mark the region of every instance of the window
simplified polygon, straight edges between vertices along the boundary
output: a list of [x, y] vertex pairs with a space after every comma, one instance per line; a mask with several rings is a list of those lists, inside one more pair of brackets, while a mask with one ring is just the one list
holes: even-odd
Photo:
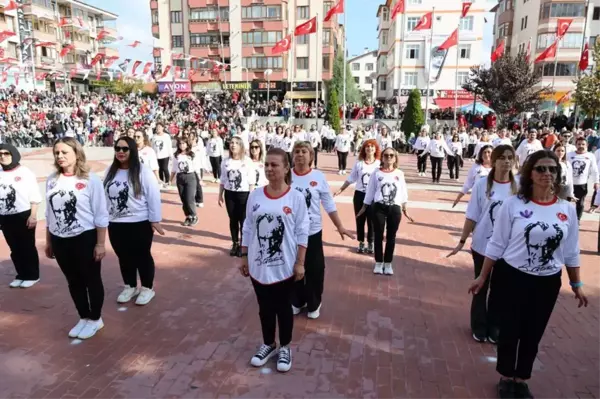
[[171, 47], [183, 47], [183, 36], [179, 35], [173, 35], [172, 38], [172, 42]]
[[410, 44], [406, 45], [406, 58], [409, 59], [419, 59], [419, 55], [420, 45], [418, 44]]
[[253, 57], [244, 57], [242, 60], [242, 66], [249, 69], [281, 69], [283, 64], [282, 57], [269, 57], [255, 56]]
[[190, 10], [190, 21], [216, 20], [219, 18], [224, 21], [229, 21], [229, 9], [226, 7], [221, 7], [219, 15], [219, 9], [215, 7], [208, 7], [206, 8], [196, 8]]
[[371, 84], [373, 83], [373, 79], [370, 77], [365, 77], [365, 84]]
[[324, 71], [329, 71], [330, 69], [330, 58], [329, 56], [324, 54], [322, 58], [322, 67]]
[[160, 65], [162, 63], [161, 58], [160, 56], [155, 56], [153, 57], [154, 61], [155, 66], [156, 65]]
[[254, 5], [252, 6], [242, 7], [242, 19], [281, 19], [281, 6], [272, 6]]
[[158, 24], [159, 22], [159, 18], [158, 11], [156, 10], [152, 10], [151, 12], [152, 24]]
[[300, 36], [296, 36], [296, 44], [302, 45], [304, 44], [308, 44], [309, 35], [302, 35]]
[[273, 32], [261, 31], [256, 31], [252, 32], [248, 32], [242, 33], [242, 43], [246, 45], [255, 45], [257, 46], [274, 44], [282, 39], [282, 32], [278, 32], [272, 31]]
[[[583, 40], [582, 33], [566, 33], [562, 40], [560, 41], [559, 48], [576, 49], [580, 48], [582, 40]], [[548, 33], [544, 34], [539, 34], [537, 42], [537, 49], [544, 49], [550, 46], [555, 41], [556, 37], [556, 33]]]
[[170, 14], [171, 23], [181, 23], [182, 21], [182, 11], [171, 11]]
[[474, 17], [472, 16], [468, 16], [460, 19], [460, 30], [463, 31], [473, 31]]
[[597, 39], [598, 36], [591, 36], [589, 39], [589, 48], [591, 49], [595, 48], [595, 46]]
[[524, 16], [526, 17], [521, 18], [521, 30], [523, 30], [527, 28], [528, 16]]
[[540, 9], [540, 19], [556, 18], [561, 17], [585, 17], [585, 2], [581, 1], [583, 2], [577, 3], [547, 3], [542, 5]]
[[354, 80], [356, 84], [360, 84], [360, 77], [354, 77]]
[[416, 87], [417, 85], [418, 73], [416, 72], [405, 72], [404, 75], [404, 83], [402, 83], [406, 86]]
[[17, 46], [15, 43], [11, 43], [9, 42], [7, 46], [8, 54], [9, 56], [13, 58], [17, 58]]
[[[214, 46], [220, 46], [220, 35], [215, 33], [208, 33], [206, 34], [190, 34], [190, 46], [195, 47], [204, 47], [213, 45]], [[228, 45], [228, 37], [227, 40], [224, 36], [224, 45]]]
[[505, 37], [512, 36], [512, 22], [508, 22], [510, 23], [505, 23], [501, 25], [498, 26], [498, 37]]
[[326, 15], [329, 10], [333, 7], [333, 1], [324, 1], [323, 4], [323, 15]]
[[329, 29], [323, 29], [322, 40], [323, 47], [324, 46], [329, 46], [331, 43], [331, 30]]
[[461, 44], [463, 45], [459, 45], [458, 49], [459, 53], [459, 58], [462, 59], [470, 59], [471, 55], [471, 44]]
[[458, 72], [457, 73], [458, 85], [461, 86], [467, 83], [469, 79], [469, 72], [465, 72], [462, 71]]
[[379, 89], [384, 91], [387, 90], [387, 80], [385, 78], [381, 78], [379, 81]]
[[388, 21], [389, 19], [389, 12], [387, 8], [385, 6], [382, 11], [382, 17], [383, 21]]
[[386, 67], [387, 57], [384, 55], [382, 55], [379, 60], [379, 64], [381, 69], [385, 69]]
[[352, 63], [351, 67], [352, 69], [352, 71], [360, 71], [361, 67], [360, 69], [360, 64], [358, 63]]
[[185, 62], [187, 61], [183, 60], [173, 60], [172, 63], [173, 63], [173, 67], [177, 67], [184, 68], [186, 67]]
[[297, 69], [300, 70], [305, 70], [309, 69], [309, 58], [307, 57], [297, 57], [296, 61]]
[[415, 27], [419, 21], [420, 19], [420, 17], [407, 17], [406, 22], [406, 32], [411, 32]]
[[[558, 62], [556, 65], [556, 76], [575, 76], [577, 69], [577, 62]], [[542, 69], [542, 74], [546, 77], [550, 77], [554, 76], [554, 62], [550, 62], [544, 64], [541, 69]], [[538, 72], [539, 74], [539, 67]]]
[[296, 18], [299, 19], [309, 19], [310, 13], [310, 11], [309, 6], [299, 6], [297, 7], [297, 11]]
[[600, 7], [594, 7], [593, 12], [593, 20], [600, 20]]
[[388, 34], [389, 30], [383, 30], [381, 31], [382, 45], [387, 45], [388, 43]]
[[365, 70], [368, 71], [373, 71], [374, 69], [374, 64], [372, 63], [366, 63], [365, 66]]

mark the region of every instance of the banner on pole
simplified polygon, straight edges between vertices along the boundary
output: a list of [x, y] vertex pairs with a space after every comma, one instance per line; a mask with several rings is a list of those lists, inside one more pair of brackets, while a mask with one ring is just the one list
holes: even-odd
[[447, 49], [443, 50], [439, 50], [439, 46], [446, 41], [448, 35], [434, 35], [431, 43], [426, 37], [425, 46], [425, 65], [428, 65], [431, 57], [431, 70], [425, 69], [426, 78], [432, 83], [437, 82], [440, 77], [444, 67], [448, 53]]

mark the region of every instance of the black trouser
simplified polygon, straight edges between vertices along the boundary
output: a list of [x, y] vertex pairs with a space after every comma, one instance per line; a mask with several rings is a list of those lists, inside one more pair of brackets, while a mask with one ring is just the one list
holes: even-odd
[[200, 204], [203, 203], [203, 192], [201, 182], [201, 173], [195, 173], [196, 177], [196, 185], [195, 202]]
[[[367, 241], [372, 244], [374, 235], [373, 224], [373, 220], [371, 212], [367, 210], [360, 216], [356, 218], [357, 238], [359, 242], [364, 242], [365, 238], [365, 221], [367, 224]], [[354, 191], [353, 201], [355, 216], [361, 210], [363, 206], [363, 202], [366, 194], [360, 191]]]
[[167, 157], [168, 158], [163, 158], [156, 160], [158, 161], [159, 171], [159, 179], [164, 182], [168, 184], [170, 179], [169, 168], [169, 158]]
[[125, 223], [115, 223], [111, 222], [108, 227], [108, 231], [110, 242], [118, 258], [122, 277], [125, 284], [131, 287], [137, 287], [137, 273], [139, 273], [142, 287], [153, 289], [153, 282], [155, 274], [155, 264], [151, 252], [153, 237], [154, 233], [150, 221], [141, 221], [143, 222]]
[[220, 177], [221, 168], [222, 156], [216, 157], [210, 156], [212, 157], [209, 157], [212, 170], [214, 179], [219, 179]]
[[317, 310], [321, 304], [324, 287], [325, 267], [325, 262], [322, 238], [322, 231], [309, 236], [308, 241], [305, 258], [305, 276], [302, 280], [295, 282], [292, 302], [296, 308], [301, 308], [306, 304], [308, 312], [312, 312]]
[[104, 298], [104, 290], [101, 273], [101, 262], [95, 261], [94, 252], [97, 241], [97, 230], [92, 229], [73, 237], [63, 238], [51, 235], [51, 244], [54, 255], [58, 264], [66, 278], [71, 296], [81, 319], [87, 319], [96, 320], [100, 319]]
[[418, 154], [417, 161], [418, 172], [421, 173], [425, 173], [426, 171], [426, 166], [427, 162], [428, 154], [425, 155], [421, 157], [420, 155], [425, 151], [423, 150], [418, 150], [417, 153]]
[[35, 228], [31, 229], [27, 228], [27, 221], [31, 213], [31, 209], [27, 211], [10, 215], [0, 215], [0, 225], [11, 253], [10, 255], [16, 271], [16, 275], [15, 279], [33, 281], [39, 279], [39, 258], [35, 243]]
[[314, 167], [317, 168], [318, 160], [318, 151], [319, 153], [318, 147], [314, 147], [313, 149], [314, 153]]
[[197, 177], [195, 173], [178, 173], [176, 176], [177, 187], [182, 205], [183, 212], [186, 217], [196, 217], [196, 210], [195, 199], [196, 193]]
[[504, 260], [500, 258], [494, 266], [494, 275], [493, 290], [497, 291], [497, 299], [499, 306], [499, 328], [500, 332], [497, 350], [497, 365], [496, 370], [503, 376], [511, 378], [529, 379], [538, 350], [538, 346], [551, 315], [561, 287], [561, 272], [548, 276], [539, 276], [527, 274], [507, 264]]
[[293, 327], [293, 315], [291, 299], [293, 289], [294, 277], [274, 284], [264, 285], [252, 279], [251, 279], [257, 299], [263, 337], [263, 341], [265, 345], [273, 345], [275, 342], [276, 324], [279, 324], [279, 342], [281, 347], [287, 345], [291, 342]]
[[473, 157], [475, 157], [479, 154], [474, 154], [474, 149], [475, 151], [476, 144], [468, 144], [468, 152], [467, 157], [471, 158]]
[[576, 205], [576, 209], [578, 220], [580, 220], [584, 211], [585, 199], [588, 192], [588, 188], [587, 183], [582, 185], [573, 185], [573, 195], [578, 199]]
[[[471, 311], [470, 315], [471, 327], [472, 332], [477, 335], [487, 337], [487, 336], [496, 335], [498, 326], [498, 304], [496, 298], [494, 287], [494, 272], [492, 272], [492, 276], [488, 277], [483, 287], [477, 294], [473, 295], [471, 306]], [[480, 275], [484, 262], [485, 256], [475, 251], [471, 250], [474, 266], [474, 274], [476, 279]], [[488, 288], [489, 290], [489, 298], [488, 295]]]
[[432, 179], [435, 181], [439, 181], [442, 171], [442, 165], [443, 157], [436, 157], [432, 156], [430, 157], [432, 169]]
[[593, 205], [595, 204], [596, 197], [598, 193], [599, 190], [600, 192], [600, 189], [596, 190], [594, 190], [591, 201], [591, 206], [592, 208], [596, 208], [597, 206]]
[[[379, 263], [383, 262], [388, 263], [392, 263], [395, 246], [395, 239], [401, 220], [401, 209], [399, 205], [386, 205], [379, 203], [375, 203], [370, 207], [372, 210], [372, 214], [374, 233], [374, 247], [375, 261]], [[385, 254], [383, 250], [383, 243], [384, 229], [386, 238]]]
[[246, 214], [246, 206], [249, 194], [249, 192], [236, 192], [228, 190], [225, 190], [224, 197], [229, 218], [229, 223], [231, 238], [233, 243], [241, 243], [241, 234]]
[[338, 161], [338, 169], [341, 170], [346, 170], [348, 152], [345, 152], [337, 151]]
[[447, 161], [447, 167], [448, 165], [450, 179], [459, 178], [460, 162], [460, 156], [456, 155], [457, 156], [448, 156]]
[[598, 235], [597, 240], [598, 238], [597, 248], [597, 252], [600, 253], [600, 223], [599, 221], [598, 228]]

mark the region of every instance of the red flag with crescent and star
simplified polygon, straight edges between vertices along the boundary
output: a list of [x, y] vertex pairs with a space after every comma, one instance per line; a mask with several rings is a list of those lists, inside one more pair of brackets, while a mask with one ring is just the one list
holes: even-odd
[[536, 63], [544, 61], [548, 59], [552, 59], [555, 58], [557, 48], [558, 40], [557, 40], [547, 48], [535, 59], [534, 63]]
[[323, 21], [327, 22], [332, 19], [334, 15], [344, 13], [344, 0], [338, 0], [338, 2], [332, 7], [330, 9], [327, 13]]
[[438, 50], [446, 50], [458, 44], [458, 29], [456, 29], [446, 40], [446, 41], [441, 44], [438, 48]]
[[169, 64], [164, 70], [160, 78], [161, 79], [165, 78], [169, 72], [171, 68], [171, 67]]
[[103, 40], [107, 35], [109, 32], [105, 30], [101, 30], [97, 35], [96, 40], [99, 41]]
[[391, 17], [392, 21], [395, 20], [396, 16], [399, 14], [404, 14], [405, 12], [405, 0], [398, 0], [392, 11]]
[[582, 52], [581, 55], [579, 63], [579, 70], [584, 71], [588, 68], [589, 64], [589, 45], [586, 41], [586, 43]]
[[465, 18], [469, 11], [472, 5], [472, 2], [464, 2], [462, 5], [462, 9], [461, 18]]
[[93, 66], [95, 65], [102, 60], [105, 55], [106, 54], [101, 53], [97, 53], [93, 58], [90, 63], [91, 66]]
[[136, 70], [142, 63], [142, 61], [136, 60], [133, 65], [132, 67], [131, 74], [135, 76], [136, 72]]
[[431, 29], [432, 25], [432, 12], [429, 12], [424, 15], [423, 15], [414, 28], [413, 31], [429, 29]]
[[496, 62], [497, 60], [503, 56], [505, 49], [505, 40], [502, 40], [498, 45], [492, 54], [491, 59], [492, 62]]
[[153, 63], [151, 62], [147, 62], [144, 67], [143, 70], [143, 74], [145, 75], [149, 72], [151, 68]]
[[9, 0], [8, 4], [4, 7], [4, 11], [9, 11], [18, 9], [23, 7], [23, 5], [17, 4], [16, 1], [12, 0]]
[[296, 27], [294, 33], [295, 36], [299, 36], [303, 35], [310, 34], [317, 32], [317, 24], [316, 17], [313, 17], [313, 18], [306, 22]]
[[280, 54], [289, 51], [291, 47], [292, 39], [291, 35], [288, 35], [282, 40], [276, 43], [274, 47], [272, 47], [271, 51], [272, 55]]
[[557, 39], [562, 39], [567, 32], [573, 21], [572, 17], [568, 19], [566, 18], [559, 18], [557, 21], [557, 32], [556, 30]]

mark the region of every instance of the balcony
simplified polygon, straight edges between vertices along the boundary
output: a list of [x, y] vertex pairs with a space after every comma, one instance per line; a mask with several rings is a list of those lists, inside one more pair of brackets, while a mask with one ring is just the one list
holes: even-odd
[[50, 1], [40, 0], [29, 1], [23, 5], [23, 14], [27, 17], [35, 16], [36, 19], [45, 21], [47, 22], [56, 23], [56, 19], [55, 14]]
[[56, 42], [57, 40], [56, 31], [52, 32], [47, 32], [40, 30], [34, 30], [33, 32], [33, 36], [36, 40], [38, 42]]
[[104, 25], [102, 26], [97, 26], [96, 31], [96, 37], [101, 31], [105, 31], [104, 32], [102, 40], [107, 41], [113, 41], [118, 40], [119, 36], [116, 27], [113, 27]]
[[104, 46], [101, 45], [98, 49], [98, 53], [106, 54], [105, 55], [105, 57], [119, 57], [119, 51], [116, 49], [112, 47], [108, 47]]
[[189, 20], [189, 29], [190, 33], [202, 33], [223, 31], [224, 32], [230, 32], [230, 26], [228, 21], [207, 20], [201, 21], [195, 21]]
[[157, 39], [161, 38], [160, 37], [160, 34], [159, 25], [152, 25], [152, 36]]
[[188, 0], [188, 4], [190, 8], [197, 8], [211, 6], [216, 6], [225, 7], [229, 6], [229, 0]]
[[39, 56], [37, 57], [36, 58], [36, 66], [41, 68], [48, 69], [52, 69], [52, 68], [56, 67], [57, 61], [55, 58], [44, 56]]
[[154, 0], [151, 0], [150, 2], [150, 6], [151, 10], [157, 10], [158, 8], [158, 1]]

